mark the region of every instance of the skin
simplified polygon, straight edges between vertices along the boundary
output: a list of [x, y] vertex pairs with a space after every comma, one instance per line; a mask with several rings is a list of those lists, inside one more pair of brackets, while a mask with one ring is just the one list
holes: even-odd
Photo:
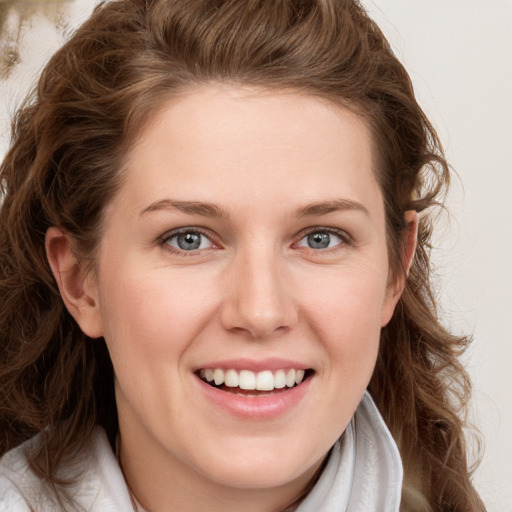
[[[349, 111], [308, 96], [231, 87], [211, 86], [194, 90], [163, 105], [129, 153], [125, 170], [127, 178], [113, 202], [106, 207], [103, 233], [94, 274], [83, 275], [63, 231], [52, 227], [47, 234], [47, 254], [67, 307], [89, 337], [104, 336], [114, 364], [121, 440], [121, 461], [127, 482], [141, 503], [150, 511], [275, 511], [296, 500], [351, 419], [371, 377], [378, 352], [380, 329], [389, 321], [404, 285], [403, 279], [390, 283], [383, 200], [373, 168], [371, 139], [363, 121]], [[195, 371], [213, 361], [238, 358], [260, 361], [270, 357], [291, 358], [315, 370], [300, 401], [275, 418], [261, 420], [229, 414], [202, 394]], [[201, 230], [201, 249], [187, 252], [179, 249], [173, 229]], [[211, 211], [187, 211], [172, 206], [176, 201], [214, 204], [225, 215], [212, 217]], [[414, 251], [416, 215], [409, 211], [405, 216], [410, 228], [406, 240], [405, 263], [408, 267]], [[309, 233], [330, 230], [330, 248], [311, 248]]]

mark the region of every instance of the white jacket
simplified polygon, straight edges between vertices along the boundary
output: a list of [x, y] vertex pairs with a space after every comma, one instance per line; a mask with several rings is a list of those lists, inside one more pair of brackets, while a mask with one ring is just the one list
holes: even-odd
[[[399, 512], [402, 478], [402, 467], [398, 450], [382, 418], [369, 394], [365, 393], [352, 420], [341, 439], [333, 447], [327, 464], [316, 485], [295, 512]], [[90, 450], [80, 459], [80, 476], [72, 493], [78, 505], [88, 512], [129, 512], [133, 510], [128, 490], [121, 471], [104, 431], [99, 428], [95, 432]], [[0, 512], [31, 512], [31, 508], [36, 512], [51, 512], [60, 510], [48, 490], [28, 467], [24, 453], [27, 447], [39, 441], [38, 436], [4, 455], [0, 462]]]

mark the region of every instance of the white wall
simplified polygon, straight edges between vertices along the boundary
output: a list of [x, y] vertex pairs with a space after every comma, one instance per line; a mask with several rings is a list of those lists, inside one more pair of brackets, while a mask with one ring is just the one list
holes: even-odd
[[[455, 180], [448, 201], [451, 217], [439, 237], [435, 259], [442, 282], [442, 302], [445, 320], [456, 332], [473, 332], [475, 340], [468, 357], [468, 364], [474, 383], [474, 416], [485, 438], [485, 455], [474, 480], [491, 512], [512, 512], [512, 200], [512, 0], [428, 0], [362, 0], [392, 42], [393, 47], [410, 72], [420, 101], [436, 127], [445, 145], [447, 154], [461, 181]], [[22, 63], [15, 69], [8, 82], [0, 83], [0, 157], [7, 146], [7, 117], [41, 65], [64, 37], [41, 15], [22, 39]], [[94, 0], [74, 0], [69, 7], [71, 20], [75, 23], [93, 8]]]
[[491, 512], [512, 512], [512, 163], [512, 2], [508, 0], [431, 0], [424, 2], [409, 0], [365, 0], [365, 4], [390, 40], [395, 50], [411, 74], [419, 100], [436, 127], [444, 143], [449, 160], [459, 175], [461, 181], [455, 180], [448, 202], [451, 217], [438, 241], [439, 249], [433, 254], [442, 280], [441, 297], [445, 320], [456, 332], [473, 332], [475, 340], [468, 357], [468, 366], [473, 377], [476, 421], [484, 435], [485, 453], [482, 463], [475, 476], [476, 485]]

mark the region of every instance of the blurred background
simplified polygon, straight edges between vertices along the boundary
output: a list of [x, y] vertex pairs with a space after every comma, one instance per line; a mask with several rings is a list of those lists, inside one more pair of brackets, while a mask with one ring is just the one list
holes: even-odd
[[[420, 102], [437, 129], [444, 143], [448, 158], [460, 178], [455, 178], [447, 202], [449, 214], [442, 217], [433, 255], [438, 277], [442, 312], [445, 323], [457, 333], [473, 333], [474, 342], [466, 356], [466, 363], [473, 379], [474, 393], [471, 416], [483, 434], [485, 451], [481, 464], [475, 474], [475, 482], [490, 512], [512, 512], [512, 356], [512, 4], [512, 0], [428, 0], [362, 0], [363, 4], [385, 32], [395, 51], [410, 73]], [[0, 160], [8, 147], [10, 118], [16, 107], [33, 85], [42, 68], [51, 55], [94, 8], [97, 0], [0, 0]]]

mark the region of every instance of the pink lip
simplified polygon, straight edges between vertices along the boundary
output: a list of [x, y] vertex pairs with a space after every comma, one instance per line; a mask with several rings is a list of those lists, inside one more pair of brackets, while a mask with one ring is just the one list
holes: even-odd
[[[307, 392], [315, 376], [308, 378], [298, 385], [292, 388], [286, 388], [263, 395], [252, 396], [240, 395], [211, 386], [196, 376], [197, 381], [201, 392], [211, 404], [230, 414], [243, 419], [252, 420], [272, 420], [284, 414], [298, 404]], [[216, 368], [223, 367], [221, 365]]]
[[249, 370], [255, 372], [267, 370], [275, 371], [281, 369], [301, 369], [305, 370], [311, 368], [311, 367], [298, 362], [279, 358], [269, 358], [259, 361], [246, 358], [237, 358], [239, 359], [221, 360], [209, 362], [202, 366], [198, 366], [194, 371], [197, 371], [201, 369], [214, 369], [218, 368], [226, 370], [229, 369], [234, 369], [238, 371], [243, 370]]

